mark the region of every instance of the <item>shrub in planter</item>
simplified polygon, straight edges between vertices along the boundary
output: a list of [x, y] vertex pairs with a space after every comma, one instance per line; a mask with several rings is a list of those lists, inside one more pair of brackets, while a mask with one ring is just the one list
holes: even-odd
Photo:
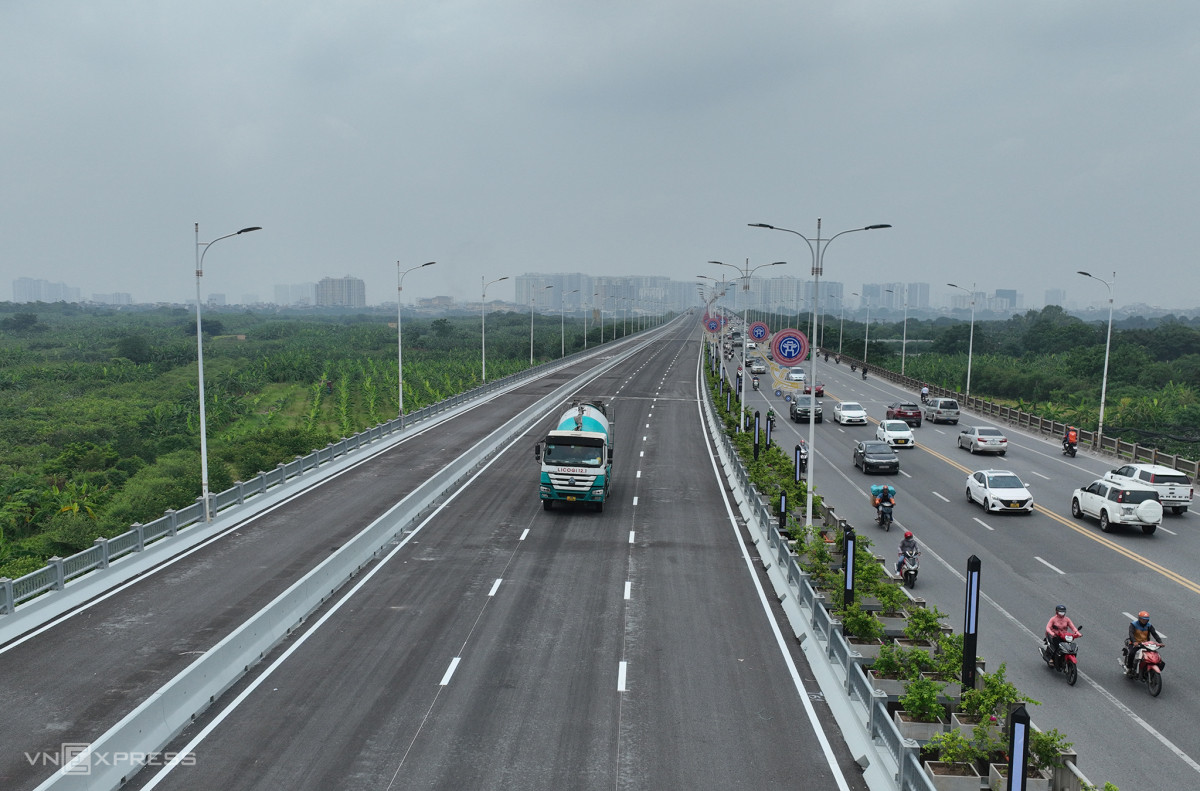
[[937, 640], [938, 650], [933, 659], [934, 663], [933, 673], [946, 680], [960, 679], [961, 675], [963, 658], [963, 636], [960, 632], [952, 634], [942, 634]]
[[909, 614], [905, 627], [905, 637], [914, 642], [938, 643], [943, 634], [941, 619], [947, 616], [935, 607], [914, 608]]
[[872, 669], [878, 677], [912, 680], [919, 678], [922, 671], [930, 665], [929, 653], [921, 649], [905, 647], [894, 644], [885, 644], [881, 649]]
[[973, 740], [967, 739], [961, 732], [954, 730], [939, 734], [931, 739], [927, 746], [931, 750], [936, 751], [938, 761], [946, 763], [967, 763], [974, 764], [988, 756]]
[[905, 688], [905, 693], [899, 698], [900, 708], [911, 717], [919, 722], [931, 723], [941, 721], [945, 714], [945, 707], [939, 700], [940, 694], [946, 685], [925, 677], [920, 676], [909, 681]]
[[1030, 764], [1033, 768], [1048, 772], [1064, 765], [1062, 753], [1071, 749], [1073, 743], [1067, 742], [1065, 735], [1054, 729], [1047, 731], [1039, 731], [1031, 728], [1029, 735], [1029, 748]]
[[876, 641], [881, 640], [884, 634], [884, 626], [873, 613], [863, 611], [860, 604], [856, 602], [848, 608], [844, 608], [838, 613], [847, 634], [865, 641]]
[[877, 587], [873, 595], [880, 600], [884, 612], [893, 613], [903, 612], [909, 600], [902, 589], [898, 585], [890, 584], [884, 584]]

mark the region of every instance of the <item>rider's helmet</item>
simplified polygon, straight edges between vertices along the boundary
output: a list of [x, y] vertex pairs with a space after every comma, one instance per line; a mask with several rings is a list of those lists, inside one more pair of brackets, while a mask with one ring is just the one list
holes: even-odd
[[1066, 609], [1065, 605], [1060, 604], [1056, 606], [1055, 611], [1057, 615], [1066, 615]]
[[905, 540], [906, 539], [912, 539], [914, 534], [910, 531], [906, 531], [904, 535]]
[[1149, 622], [1149, 616], [1148, 612], [1144, 611], [1139, 611], [1137, 620], [1143, 625]]

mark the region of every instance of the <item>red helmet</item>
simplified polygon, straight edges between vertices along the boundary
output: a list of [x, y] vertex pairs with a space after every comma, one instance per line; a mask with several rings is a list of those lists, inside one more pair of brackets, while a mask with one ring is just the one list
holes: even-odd
[[1138, 614], [1138, 620], [1148, 620], [1149, 616], [1148, 612], [1144, 611], [1140, 611]]
[[906, 531], [904, 535], [905, 540], [906, 539], [912, 539], [914, 534], [910, 531]]

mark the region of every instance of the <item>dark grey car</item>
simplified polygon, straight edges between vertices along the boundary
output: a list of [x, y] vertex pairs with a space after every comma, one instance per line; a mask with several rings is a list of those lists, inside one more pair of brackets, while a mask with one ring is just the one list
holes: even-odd
[[861, 468], [864, 473], [878, 472], [883, 473], [899, 473], [900, 465], [899, 458], [887, 442], [875, 440], [859, 441], [855, 446], [853, 454], [854, 465]]

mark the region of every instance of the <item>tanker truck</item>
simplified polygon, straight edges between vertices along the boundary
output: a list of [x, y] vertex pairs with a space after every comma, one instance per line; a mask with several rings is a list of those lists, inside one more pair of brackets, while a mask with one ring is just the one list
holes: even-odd
[[539, 494], [544, 510], [551, 510], [554, 501], [589, 503], [601, 512], [610, 492], [613, 454], [613, 423], [612, 407], [601, 400], [582, 401], [577, 399], [557, 420], [556, 425], [534, 448], [535, 458], [540, 464], [540, 479]]

